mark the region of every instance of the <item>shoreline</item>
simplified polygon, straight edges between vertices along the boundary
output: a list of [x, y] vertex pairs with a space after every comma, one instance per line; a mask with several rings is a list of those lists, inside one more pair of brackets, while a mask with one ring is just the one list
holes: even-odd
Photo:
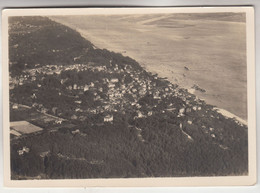
[[217, 111], [217, 112], [221, 114], [225, 117], [229, 118], [234, 119], [239, 122], [239, 123], [244, 125], [247, 126], [248, 126], [248, 122], [245, 120], [239, 117], [228, 111], [227, 110], [215, 107], [213, 109]]
[[[217, 107], [214, 107], [213, 110], [218, 110], [216, 111], [224, 116], [224, 117], [234, 119], [240, 123], [244, 125], [248, 126], [248, 125], [247, 121], [225, 109]], [[198, 92], [194, 89], [189, 89], [184, 87], [184, 86], [177, 83], [169, 79], [169, 77], [166, 77], [168, 81], [172, 83], [172, 84], [176, 84], [182, 88], [185, 89], [187, 89], [187, 92], [194, 95], [199, 98], [199, 99], [204, 100], [207, 102], [207, 99], [203, 99], [199, 97]], [[102, 49], [92, 43], [90, 40], [84, 37], [84, 32], [83, 34], [82, 30], [81, 30], [73, 29], [80, 33], [81, 36], [87, 40], [91, 42], [96, 49]], [[143, 69], [144, 69], [148, 72], [149, 72], [146, 65], [142, 65], [141, 63], [137, 61]], [[124, 56], [126, 56], [131, 57], [129, 56], [124, 54], [124, 53], [120, 53]], [[114, 50], [110, 50], [108, 51], [112, 51]], [[211, 105], [213, 104], [207, 103]], [[136, 59], [134, 58], [133, 58], [134, 60]], [[195, 91], [190, 91], [193, 90]]]
[[[131, 56], [130, 51], [121, 50], [121, 52], [117, 50], [113, 50], [103, 47], [105, 46], [101, 47], [100, 46], [95, 44], [95, 40], [93, 43], [93, 38], [90, 37], [90, 33], [86, 34], [86, 30], [77, 27], [73, 24], [64, 20], [61, 21], [59, 18], [55, 18], [49, 17], [52, 21], [60, 23], [67, 26], [72, 29], [76, 31], [85, 39], [91, 42], [93, 45], [95, 49], [106, 49], [113, 52], [120, 53], [124, 56], [127, 56], [132, 58], [138, 62], [142, 68], [146, 70], [147, 72], [156, 73], [161, 77], [166, 77], [168, 81], [181, 87], [182, 88], [187, 89], [187, 91], [191, 94], [193, 94], [199, 98], [204, 100], [207, 104], [209, 104], [213, 106], [216, 106], [211, 102], [209, 101], [213, 99], [208, 99], [210, 94], [207, 93], [208, 96], [203, 96], [206, 94], [200, 93], [194, 89], [191, 88], [191, 86], [196, 84], [196, 82], [190, 83], [185, 86], [186, 81], [184, 77], [180, 77], [184, 75], [182, 74], [181, 73], [181, 69], [179, 73], [178, 70], [174, 69], [171, 74], [177, 75], [178, 80], [176, 82], [176, 78], [172, 78], [167, 75], [161, 76], [162, 71], [167, 71], [167, 68], [161, 69], [161, 71], [156, 70], [154, 65], [149, 68], [149, 67], [146, 62], [143, 62], [138, 60], [134, 57]], [[220, 106], [218, 104], [217, 107], [213, 108], [213, 109], [217, 110], [217, 112], [228, 118], [234, 119], [238, 121], [240, 123], [247, 126], [247, 120], [242, 118], [239, 116], [222, 107], [218, 107]], [[96, 37], [96, 41], [100, 41], [97, 39]], [[179, 68], [181, 67], [176, 67]], [[153, 69], [155, 70], [150, 70]]]

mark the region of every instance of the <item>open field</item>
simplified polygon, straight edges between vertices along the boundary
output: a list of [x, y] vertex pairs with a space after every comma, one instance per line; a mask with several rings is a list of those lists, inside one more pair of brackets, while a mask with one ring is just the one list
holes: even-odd
[[42, 128], [41, 128], [30, 123], [26, 121], [19, 121], [15, 122], [11, 122], [10, 125], [11, 129], [12, 129], [20, 133], [27, 134], [33, 133], [37, 132], [42, 131]]
[[207, 91], [205, 92], [194, 91], [196, 95], [204, 99], [208, 103], [227, 110], [247, 121], [247, 98], [246, 94], [247, 90], [246, 71], [246, 36], [244, 19], [244, 15], [225, 15], [167, 14], [159, 14], [157, 15], [143, 15], [105, 16], [71, 16], [49, 17], [52, 19], [79, 31], [83, 36], [99, 48], [104, 48], [116, 52], [120, 52], [135, 59], [150, 72], [157, 73], [162, 77], [167, 77], [171, 82], [176, 83], [185, 88], [189, 89], [195, 84]]
[[[46, 113], [42, 113], [28, 106], [19, 104], [17, 109], [11, 109], [10, 125], [11, 133], [12, 134], [19, 137], [24, 135], [22, 134], [29, 134], [45, 130], [52, 131], [56, 131], [61, 128], [72, 128], [75, 126], [62, 118], [53, 116]], [[61, 124], [57, 123], [57, 121], [61, 121], [62, 120]]]

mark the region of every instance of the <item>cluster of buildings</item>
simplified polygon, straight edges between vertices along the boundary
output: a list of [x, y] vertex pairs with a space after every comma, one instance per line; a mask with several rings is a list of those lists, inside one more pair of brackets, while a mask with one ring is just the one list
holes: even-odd
[[[167, 108], [160, 109], [160, 113], [178, 111], [178, 117], [184, 117], [186, 112], [201, 110], [197, 99], [192, 95], [186, 92], [167, 81], [159, 78], [155, 75], [147, 74], [143, 69], [134, 69], [132, 66], [125, 64], [124, 67], [120, 67], [116, 64], [112, 65], [110, 60], [110, 65], [97, 65], [94, 63], [90, 62], [86, 64], [76, 64], [64, 66], [60, 65], [49, 65], [41, 66], [37, 63], [36, 68], [25, 70], [23, 74], [10, 80], [10, 85], [22, 85], [26, 82], [31, 82], [40, 80], [37, 84], [38, 90], [42, 86], [40, 81], [48, 75], [56, 74], [60, 83], [66, 91], [62, 90], [62, 87], [57, 89], [58, 94], [74, 98], [74, 109], [72, 110], [70, 119], [84, 121], [89, 114], [99, 114], [103, 116], [103, 122], [113, 122], [114, 118], [113, 112], [120, 112], [125, 113], [126, 107], [131, 107], [132, 111], [136, 112], [134, 119], [143, 118], [153, 115], [153, 111], [159, 106], [161, 102], [168, 102]], [[71, 81], [68, 77], [62, 78], [60, 74], [66, 71], [85, 72], [83, 71], [101, 72], [107, 76], [94, 80], [91, 82], [82, 83], [76, 82], [67, 84], [67, 81]], [[46, 109], [44, 104], [37, 104], [37, 94], [33, 93], [32, 99], [35, 99], [33, 106], [39, 108], [43, 113], [50, 112], [57, 115], [57, 107], [52, 107], [52, 109]], [[142, 106], [139, 102], [140, 99], [147, 95], [151, 95], [156, 102], [156, 103], [151, 106], [147, 107], [145, 111], [143, 110]], [[169, 98], [177, 97], [182, 99], [183, 103], [181, 108], [179, 110]], [[92, 100], [101, 104], [92, 108], [85, 105], [84, 100]], [[83, 93], [87, 92], [91, 93], [92, 99], [86, 98]], [[78, 61], [76, 57], [74, 61]], [[196, 104], [192, 105], [196, 100]]]
[[[89, 70], [90, 71], [98, 71], [98, 72], [107, 70], [106, 66], [92, 66], [92, 65], [91, 61], [87, 64], [75, 64], [63, 66], [64, 65], [46, 65], [42, 66], [39, 64], [34, 64], [35, 68], [29, 69], [25, 69], [21, 75], [19, 76], [13, 77], [9, 76], [10, 87], [14, 88], [15, 86], [22, 85], [38, 80], [42, 80], [44, 79], [43, 75], [58, 75], [62, 73], [60, 72], [66, 71], [70, 71], [74, 70], [77, 72]], [[64, 83], [64, 79], [61, 79], [61, 83]], [[107, 72], [112, 72], [111, 70]], [[27, 66], [27, 64], [24, 65]]]

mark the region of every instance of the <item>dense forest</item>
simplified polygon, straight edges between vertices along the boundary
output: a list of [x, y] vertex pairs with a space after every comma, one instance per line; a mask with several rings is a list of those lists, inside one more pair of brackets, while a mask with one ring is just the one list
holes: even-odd
[[[217, 112], [214, 108], [178, 86], [145, 71], [135, 60], [110, 51], [95, 48], [77, 32], [45, 17], [11, 17], [9, 21], [9, 31], [10, 77], [14, 86], [10, 91], [10, 103], [27, 105], [29, 109], [25, 110], [10, 108], [10, 122], [24, 120], [44, 128], [42, 132], [35, 134], [29, 134], [11, 139], [11, 170], [13, 179], [25, 179], [32, 177], [39, 176], [43, 179], [85, 178], [109, 178], [203, 176], [246, 175], [248, 171], [248, 151], [247, 126], [240, 124], [236, 120], [225, 117]], [[57, 127], [53, 121], [45, 124], [43, 120], [38, 121], [43, 113], [67, 120], [54, 131], [52, 127]], [[113, 115], [113, 122], [104, 122], [104, 117], [108, 114]], [[21, 155], [17, 153], [22, 147], [26, 147], [30, 150]], [[37, 114], [39, 119], [31, 118]]]

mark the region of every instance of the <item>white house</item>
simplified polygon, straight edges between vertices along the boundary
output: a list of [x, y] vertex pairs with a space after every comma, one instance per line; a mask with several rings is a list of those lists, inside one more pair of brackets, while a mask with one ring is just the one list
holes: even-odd
[[157, 94], [156, 94], [152, 97], [155, 99], [161, 99], [161, 97]]
[[104, 118], [104, 122], [112, 122], [113, 120], [113, 115], [106, 115]]
[[96, 109], [92, 109], [88, 111], [91, 113], [96, 114], [97, 112], [97, 110]]
[[103, 106], [105, 110], [106, 110], [110, 108], [110, 105], [107, 105]]
[[37, 98], [35, 93], [33, 93], [31, 97], [34, 99]]
[[22, 155], [26, 152], [27, 153], [31, 150], [25, 146], [23, 148], [17, 151], [19, 155]]
[[78, 117], [76, 115], [72, 115], [71, 118], [72, 120], [76, 120]]
[[24, 146], [22, 150], [27, 153], [28, 153], [30, 149], [25, 146]]
[[184, 115], [185, 111], [185, 108], [181, 108], [180, 110], [179, 108], [179, 113], [177, 117], [181, 117], [186, 115]]
[[75, 134], [80, 133], [80, 130], [78, 129], [75, 130], [70, 133]]
[[110, 88], [114, 88], [115, 86], [115, 84], [111, 83], [109, 83], [108, 87]]
[[96, 101], [100, 99], [101, 98], [98, 94], [94, 99], [94, 101]]
[[61, 124], [62, 122], [62, 120], [56, 120], [55, 123], [57, 124]]
[[23, 155], [24, 151], [23, 153], [23, 150], [19, 150], [17, 151], [19, 155]]
[[84, 86], [84, 91], [85, 91], [89, 90], [89, 86], [87, 85]]
[[198, 107], [197, 106], [193, 106], [192, 110], [193, 109], [195, 111], [199, 110], [198, 109]]
[[137, 90], [138, 89], [134, 88], [132, 90], [133, 93], [137, 92]]
[[103, 92], [103, 88], [101, 86], [98, 90], [101, 92]]
[[139, 118], [142, 118], [146, 116], [144, 115], [143, 115], [141, 111], [137, 111], [138, 116], [137, 114], [138, 119]]
[[185, 108], [181, 108], [180, 110], [179, 108], [179, 113], [182, 114], [185, 112]]
[[153, 113], [154, 112], [150, 111], [148, 112], [148, 116], [151, 116]]
[[13, 104], [12, 108], [14, 109], [18, 109], [18, 105], [17, 104]]
[[140, 109], [142, 107], [138, 102], [136, 105], [136, 108]]
[[83, 110], [79, 108], [77, 108], [76, 107], [75, 112], [83, 112]]

